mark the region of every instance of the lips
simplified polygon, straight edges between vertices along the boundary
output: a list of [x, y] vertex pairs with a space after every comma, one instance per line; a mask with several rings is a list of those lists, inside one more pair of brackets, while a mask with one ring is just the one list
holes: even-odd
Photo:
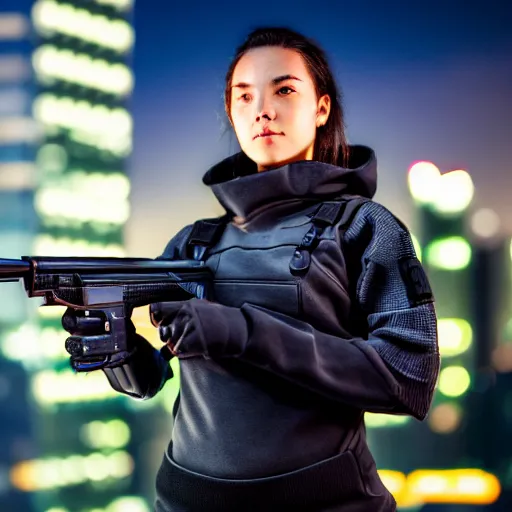
[[255, 136], [254, 136], [253, 140], [260, 137], [266, 137], [274, 135], [283, 135], [283, 133], [274, 132], [274, 131], [268, 129], [264, 129], [264, 130]]

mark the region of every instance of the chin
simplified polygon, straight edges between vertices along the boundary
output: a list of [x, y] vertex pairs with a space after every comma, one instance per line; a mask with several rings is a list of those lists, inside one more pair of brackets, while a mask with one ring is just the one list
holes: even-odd
[[273, 168], [282, 166], [291, 161], [292, 157], [284, 157], [275, 155], [261, 154], [252, 154], [248, 153], [247, 155], [260, 167]]

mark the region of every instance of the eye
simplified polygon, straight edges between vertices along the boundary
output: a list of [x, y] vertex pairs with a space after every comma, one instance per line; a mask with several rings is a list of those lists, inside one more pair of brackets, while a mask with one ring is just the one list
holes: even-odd
[[295, 92], [292, 88], [287, 86], [283, 86], [278, 90], [278, 94], [287, 95], [292, 94], [290, 93]]
[[244, 93], [237, 99], [244, 102], [246, 102], [250, 101], [251, 98], [249, 94], [248, 93]]

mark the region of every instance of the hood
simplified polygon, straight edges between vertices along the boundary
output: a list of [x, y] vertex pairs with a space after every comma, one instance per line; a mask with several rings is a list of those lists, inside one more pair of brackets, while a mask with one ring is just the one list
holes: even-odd
[[372, 198], [376, 192], [377, 176], [377, 166], [374, 151], [368, 147], [360, 145], [349, 146], [349, 161], [346, 167], [313, 161], [299, 161], [263, 172], [257, 172], [256, 164], [241, 152], [227, 158], [209, 169], [203, 178], [203, 183], [211, 188], [213, 193], [227, 212], [244, 219], [253, 211], [271, 203], [297, 199], [317, 199], [321, 201], [344, 194], [352, 194]]

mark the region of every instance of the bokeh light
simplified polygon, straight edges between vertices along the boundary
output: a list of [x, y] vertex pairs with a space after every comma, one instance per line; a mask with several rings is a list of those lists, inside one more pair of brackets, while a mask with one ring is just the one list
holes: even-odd
[[438, 318], [439, 349], [442, 357], [450, 357], [462, 354], [470, 348], [472, 342], [473, 336], [472, 328], [468, 321], [461, 318]]
[[449, 237], [439, 238], [434, 240], [428, 244], [424, 251], [424, 259], [429, 266], [440, 269], [449, 270], [461, 270], [466, 268], [470, 263], [472, 256], [472, 251], [471, 246], [467, 240], [460, 236], [451, 236]]
[[445, 214], [458, 214], [462, 212], [468, 207], [472, 200], [474, 195], [474, 185], [471, 177], [467, 171], [461, 170], [455, 170], [442, 175], [438, 185], [438, 190], [432, 201], [432, 206], [438, 213]]
[[483, 238], [490, 238], [496, 236], [499, 231], [501, 222], [499, 216], [494, 210], [487, 208], [481, 208], [473, 213], [470, 223], [472, 231], [476, 236]]
[[446, 402], [448, 403], [443, 403], [436, 406], [430, 411], [428, 418], [428, 422], [431, 429], [433, 431], [440, 434], [448, 434], [457, 430], [461, 424], [462, 416], [462, 409], [458, 404]]
[[439, 189], [440, 170], [431, 162], [421, 161], [412, 165], [409, 170], [408, 177], [408, 184], [411, 195], [419, 204], [427, 204], [433, 201]]
[[63, 81], [98, 90], [112, 95], [127, 96], [132, 92], [134, 79], [131, 71], [126, 65], [118, 63], [110, 63], [102, 59], [94, 58], [87, 54], [80, 54], [67, 49], [62, 49], [46, 43], [34, 51], [32, 58], [34, 68], [40, 79], [46, 81], [58, 79]]
[[88, 11], [69, 4], [60, 3], [53, 0], [38, 0], [34, 5], [32, 11], [32, 18], [35, 26], [39, 33], [47, 37], [57, 33], [84, 40], [121, 53], [125, 53], [131, 49], [135, 38], [133, 29], [128, 22], [120, 20], [112, 20], [103, 15], [93, 14]]
[[439, 376], [438, 390], [446, 396], [453, 397], [457, 397], [465, 393], [468, 389], [471, 383], [471, 378], [467, 369], [461, 366], [449, 366], [442, 369]]

